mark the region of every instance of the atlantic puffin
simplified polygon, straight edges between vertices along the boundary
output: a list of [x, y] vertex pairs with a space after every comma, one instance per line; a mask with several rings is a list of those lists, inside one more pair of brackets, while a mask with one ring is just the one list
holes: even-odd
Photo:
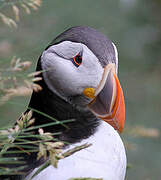
[[[42, 53], [38, 61], [37, 67], [36, 71], [43, 71], [40, 75], [43, 79], [37, 83], [43, 88], [38, 92], [33, 92], [29, 105], [29, 107], [38, 110], [32, 112], [35, 119], [35, 125], [39, 125], [51, 122], [51, 119], [38, 112], [42, 112], [60, 121], [70, 119], [74, 119], [74, 121], [67, 124], [68, 129], [61, 125], [43, 128], [45, 132], [62, 132], [56, 137], [61, 141], [68, 142], [68, 145], [63, 148], [66, 150], [85, 143], [91, 143], [91, 146], [76, 153], [58, 162], [58, 168], [50, 166], [37, 175], [33, 180], [67, 180], [71, 178], [81, 178], [85, 177], [96, 178], [101, 178], [104, 180], [124, 180], [126, 172], [126, 155], [124, 146], [119, 134], [123, 129], [125, 118], [125, 105], [123, 92], [118, 77], [118, 54], [117, 49], [113, 42], [100, 32], [92, 28], [83, 26], [77, 26], [69, 29], [62, 33], [53, 40]], [[25, 157], [29, 168], [28, 168], [27, 176], [19, 179], [28, 179], [32, 173], [29, 176], [28, 173], [40, 165], [36, 160], [36, 154], [34, 153], [29, 156]]]

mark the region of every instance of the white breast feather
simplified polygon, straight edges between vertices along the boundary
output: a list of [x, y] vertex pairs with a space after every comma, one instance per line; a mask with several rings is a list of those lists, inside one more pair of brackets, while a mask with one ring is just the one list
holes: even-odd
[[57, 169], [52, 166], [50, 166], [43, 171], [32, 180], [67, 180], [71, 178], [86, 177], [99, 178], [103, 178], [103, 180], [124, 180], [126, 171], [126, 156], [124, 146], [120, 137], [118, 133], [109, 125], [105, 122], [102, 121], [101, 125], [99, 126], [97, 131], [94, 135], [87, 139], [86, 139], [79, 143], [70, 146], [70, 148], [75, 147], [73, 146], [81, 145], [85, 143], [92, 143], [93, 145], [86, 149], [80, 151], [69, 157], [59, 161], [58, 167]]

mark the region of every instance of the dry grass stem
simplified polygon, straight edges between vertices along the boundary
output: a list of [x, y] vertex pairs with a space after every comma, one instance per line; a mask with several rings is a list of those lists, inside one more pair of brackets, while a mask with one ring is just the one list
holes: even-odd
[[40, 128], [39, 131], [40, 136], [41, 140], [43, 140], [39, 145], [39, 151], [37, 155], [37, 159], [39, 159], [43, 157], [45, 159], [47, 159], [47, 152], [49, 152], [49, 158], [51, 162], [51, 164], [55, 167], [57, 167], [58, 159], [62, 158], [61, 154], [60, 153], [62, 152], [62, 148], [64, 145], [64, 143], [62, 142], [53, 142], [54, 139], [52, 135], [51, 134], [51, 133], [46, 132], [45, 134], [42, 128]]
[[26, 13], [26, 14], [30, 14], [31, 12], [28, 6], [23, 3], [21, 5], [24, 9]]
[[20, 9], [24, 9], [26, 14], [30, 14], [31, 13], [31, 9], [36, 10], [38, 10], [42, 4], [42, 0], [25, 0], [21, 1], [17, 0], [13, 1], [3, 0], [3, 2], [1, 6], [1, 8], [2, 10], [4, 6], [6, 10], [7, 8], [12, 7], [13, 15], [14, 13], [15, 18], [11, 17], [9, 17], [3, 13], [1, 11], [0, 13], [0, 17], [3, 23], [10, 27], [15, 27], [15, 28], [17, 27], [17, 23], [15, 21], [19, 22], [18, 21], [20, 20]]
[[15, 5], [12, 6], [13, 10], [13, 13], [14, 11], [16, 21], [19, 21], [20, 19], [19, 12], [19, 8]]
[[8, 27], [12, 27], [17, 28], [17, 26], [16, 22], [12, 19], [8, 17], [2, 13], [0, 13], [0, 17], [3, 23], [7, 25]]
[[133, 128], [128, 128], [127, 133], [133, 136], [145, 137], [150, 138], [156, 138], [160, 137], [161, 133], [159, 129], [155, 128], [149, 128], [141, 126], [137, 126]]
[[42, 87], [39, 85], [32, 82], [28, 80], [24, 80], [24, 81], [28, 88], [29, 88], [35, 91], [36, 92], [38, 92], [42, 90]]
[[69, 150], [62, 154], [62, 155], [64, 158], [69, 156], [83, 149], [85, 149], [91, 146], [93, 144], [86, 144], [88, 143], [81, 145], [82, 146], [77, 146]]
[[11, 64], [10, 69], [13, 71], [22, 71], [26, 70], [31, 66], [32, 62], [31, 61], [27, 61], [21, 62], [21, 58], [16, 58], [16, 56], [14, 56], [11, 61], [10, 66]]
[[24, 75], [23, 77], [20, 73], [24, 72], [29, 69], [32, 63], [30, 62], [32, 61], [21, 61], [21, 58], [18, 58], [14, 56], [11, 60], [10, 65], [10, 67], [0, 69], [0, 93], [1, 91], [0, 98], [0, 105], [2, 105], [7, 101], [13, 97], [20, 96], [27, 96], [31, 95], [33, 90], [36, 92], [37, 92], [43, 89], [35, 82], [37, 82], [43, 79], [40, 77], [36, 77], [36, 75], [38, 75], [42, 72], [37, 72], [31, 73], [28, 75]]
[[31, 73], [27, 76], [30, 77], [34, 77], [39, 75], [43, 72], [39, 71], [38, 71]]
[[5, 94], [0, 100], [0, 105], [4, 104], [4, 103], [10, 99], [10, 98], [18, 96], [28, 96], [32, 94], [32, 89], [29, 88], [24, 86], [21, 86], [16, 88], [12, 89], [14, 88], [6, 89], [4, 90]]

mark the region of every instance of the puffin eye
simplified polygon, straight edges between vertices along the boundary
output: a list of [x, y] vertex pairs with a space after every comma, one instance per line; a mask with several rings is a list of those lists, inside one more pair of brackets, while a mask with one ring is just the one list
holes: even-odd
[[82, 61], [82, 56], [79, 54], [76, 55], [76, 56], [72, 58], [72, 61], [75, 66], [78, 67], [81, 65]]

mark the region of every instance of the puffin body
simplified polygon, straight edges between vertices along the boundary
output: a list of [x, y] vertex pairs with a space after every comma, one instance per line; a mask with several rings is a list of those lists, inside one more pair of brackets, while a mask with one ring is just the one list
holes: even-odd
[[[83, 177], [103, 178], [109, 180], [124, 180], [126, 169], [126, 156], [124, 146], [117, 130], [121, 133], [125, 118], [125, 111], [123, 93], [117, 77], [118, 63], [118, 56], [116, 46], [105, 36], [94, 29], [87, 27], [73, 27], [58, 36], [45, 50], [42, 54], [38, 63], [37, 70], [43, 70], [43, 82], [39, 82], [43, 89], [40, 93], [34, 93], [29, 106], [45, 113], [59, 120], [71, 119], [75, 119], [74, 122], [67, 124], [70, 129], [65, 129], [61, 126], [44, 129], [48, 132], [63, 132], [58, 138], [59, 140], [68, 142], [71, 144], [63, 149], [67, 150], [74, 146], [81, 145], [85, 143], [90, 143], [93, 145], [85, 149], [80, 151], [71, 156], [59, 161], [57, 169], [51, 166], [47, 168], [33, 179], [38, 180], [47, 179], [66, 180], [70, 178]], [[38, 123], [49, 122], [50, 120], [37, 113], [34, 113]]]
[[[44, 132], [59, 133], [56, 137], [59, 141], [69, 142], [63, 147], [64, 151], [76, 146], [91, 142], [91, 146], [76, 153], [64, 159], [59, 161], [57, 169], [51, 166], [44, 170], [33, 179], [36, 180], [42, 180], [46, 179], [51, 180], [67, 180], [71, 178], [89, 177], [94, 178], [101, 178], [105, 180], [124, 180], [126, 169], [126, 156], [124, 146], [118, 132], [122, 132], [125, 119], [125, 108], [123, 92], [117, 76], [118, 66], [118, 56], [116, 46], [105, 36], [96, 30], [88, 27], [77, 26], [67, 30], [54, 39], [51, 43], [43, 52], [38, 61], [37, 67], [37, 71], [43, 71], [40, 75], [43, 79], [37, 83], [43, 88], [38, 92], [33, 92], [29, 105], [29, 109], [33, 108], [33, 117], [35, 121], [34, 125], [41, 125], [45, 123], [53, 122], [53, 118], [62, 121], [70, 119], [75, 120], [64, 125], [60, 124], [43, 128]], [[35, 168], [43, 163], [37, 160], [37, 153], [32, 153], [29, 155], [25, 154], [24, 159], [28, 168], [25, 168], [26, 180], [33, 174]], [[11, 177], [12, 180], [25, 179], [25, 176]], [[35, 130], [34, 134], [38, 134], [38, 130]]]

